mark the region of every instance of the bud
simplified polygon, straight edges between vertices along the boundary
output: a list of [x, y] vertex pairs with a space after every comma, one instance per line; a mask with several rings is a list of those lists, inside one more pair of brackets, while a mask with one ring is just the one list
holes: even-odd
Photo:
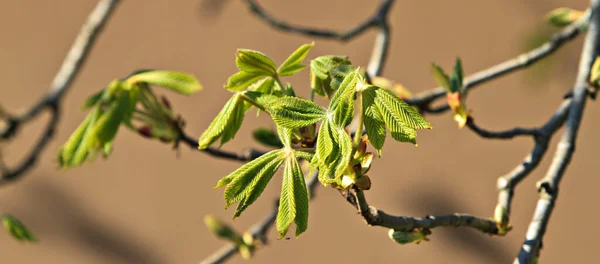
[[422, 229], [414, 229], [411, 231], [396, 231], [393, 229], [389, 229], [388, 236], [393, 240], [400, 244], [408, 244], [413, 243], [418, 244], [423, 241], [428, 241], [427, 236], [431, 234], [430, 230], [426, 228]]
[[562, 27], [567, 26], [581, 18], [585, 14], [582, 12], [577, 10], [561, 7], [563, 8], [558, 8], [553, 10], [547, 14], [545, 18], [547, 22], [553, 25], [558, 27]]
[[356, 179], [355, 183], [355, 186], [361, 190], [369, 190], [371, 186], [371, 181], [367, 174]]
[[204, 219], [206, 225], [209, 230], [219, 238], [228, 240], [234, 242], [238, 246], [245, 244], [242, 237], [229, 226], [222, 221], [217, 217], [213, 215], [207, 215]]
[[505, 207], [500, 204], [497, 204], [494, 214], [494, 221], [496, 221], [496, 223], [498, 230], [498, 235], [504, 235], [513, 228], [509, 226], [509, 215], [508, 211]]

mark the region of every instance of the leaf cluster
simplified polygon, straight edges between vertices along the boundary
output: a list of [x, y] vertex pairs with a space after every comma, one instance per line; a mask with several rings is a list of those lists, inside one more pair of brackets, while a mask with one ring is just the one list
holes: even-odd
[[[165, 87], [181, 94], [190, 95], [200, 90], [202, 86], [194, 77], [188, 74], [178, 72], [153, 70], [136, 72], [124, 80], [114, 80], [106, 88], [91, 96], [87, 99], [82, 107], [85, 110], [89, 110], [89, 114], [59, 150], [58, 161], [60, 167], [67, 168], [79, 166], [86, 160], [90, 161], [94, 159], [98, 153], [102, 153], [105, 158], [110, 154], [113, 142], [120, 126], [123, 125], [136, 131], [145, 136], [158, 138], [164, 141], [170, 141], [177, 140], [178, 134], [176, 127], [181, 124], [174, 116], [166, 99], [159, 101], [151, 90], [150, 85]], [[136, 129], [132, 121], [140, 121], [144, 125]]]
[[[216, 188], [225, 187], [224, 194], [226, 208], [237, 203], [234, 218], [238, 216], [257, 200], [278, 170], [283, 166], [282, 186], [276, 225], [280, 238], [286, 234], [291, 224], [295, 223], [297, 236], [307, 229], [309, 196], [299, 159], [309, 162], [312, 171], [318, 170], [320, 183], [338, 188], [348, 188], [360, 181], [362, 186], [369, 187], [370, 181], [360, 177], [369, 170], [371, 158], [370, 154], [365, 152], [366, 142], [370, 141], [380, 155], [388, 129], [395, 141], [416, 143], [416, 130], [431, 128], [430, 124], [414, 109], [388, 90], [368, 84], [363, 73], [344, 56], [321, 56], [310, 61], [311, 100], [300, 98], [290, 84], [283, 85], [280, 77], [294, 74], [306, 67], [301, 64], [314, 44], [306, 44], [297, 49], [278, 67], [264, 54], [257, 51], [241, 49], [236, 52], [236, 64], [239, 70], [229, 78], [225, 88], [234, 93], [199, 139], [199, 148], [203, 150], [219, 140], [221, 145], [232, 139], [240, 128], [247, 111], [254, 107], [269, 114], [277, 127], [277, 133], [264, 129], [256, 130], [253, 135], [260, 143], [277, 148], [249, 162], [223, 178], [217, 183]], [[367, 135], [362, 142], [360, 132], [354, 142], [349, 132], [349, 126], [356, 117], [359, 121], [359, 131], [365, 126]], [[330, 101], [326, 109], [312, 101], [315, 94]], [[349, 183], [342, 179], [352, 179]]]

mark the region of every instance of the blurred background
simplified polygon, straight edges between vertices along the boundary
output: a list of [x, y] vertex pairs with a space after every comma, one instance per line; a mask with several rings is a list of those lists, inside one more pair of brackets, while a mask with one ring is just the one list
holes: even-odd
[[[170, 145], [144, 139], [124, 129], [119, 132], [111, 158], [66, 171], [57, 170], [56, 152], [87, 114], [79, 109], [84, 99], [110, 82], [141, 68], [167, 69], [194, 73], [206, 88], [190, 98], [157, 89], [170, 98], [175, 110], [187, 120], [186, 132], [198, 138], [231, 94], [221, 87], [236, 70], [233, 57], [237, 47], [261, 50], [280, 64], [298, 45], [316, 41], [309, 58], [321, 55], [348, 55], [354, 64], [366, 66], [376, 33], [371, 31], [348, 44], [278, 32], [251, 15], [242, 1], [158, 0], [124, 0], [108, 22], [84, 68], [63, 101], [63, 115], [56, 135], [36, 167], [16, 183], [0, 187], [0, 212], [10, 213], [21, 219], [39, 239], [39, 244], [21, 244], [0, 231], [1, 263], [196, 263], [225, 244], [207, 231], [202, 217], [212, 213], [231, 223], [232, 210], [224, 210], [223, 190], [212, 190], [217, 180], [239, 167], [240, 163], [215, 159], [182, 145], [179, 158]], [[383, 76], [398, 81], [414, 92], [436, 87], [428, 67], [433, 60], [449, 70], [456, 56], [462, 57], [466, 75], [522, 53], [547, 39], [556, 29], [546, 25], [542, 16], [561, 5], [584, 10], [588, 0], [417, 1], [397, 0], [391, 13], [392, 43]], [[467, 129], [459, 130], [449, 113], [428, 117], [435, 129], [419, 133], [419, 147], [389, 141], [383, 149], [384, 157], [375, 160], [370, 173], [373, 187], [367, 194], [371, 204], [392, 214], [416, 216], [462, 212], [491, 218], [496, 202], [496, 179], [520, 163], [533, 146], [529, 138], [506, 141], [483, 140]], [[543, 177], [554, 151], [558, 135], [539, 168], [517, 188], [510, 223], [515, 227], [506, 237], [491, 237], [466, 228], [435, 228], [430, 242], [400, 246], [389, 239], [385, 228], [369, 227], [335, 190], [318, 187], [317, 198], [310, 203], [309, 230], [298, 239], [276, 240], [275, 230], [269, 231], [270, 245], [259, 250], [251, 263], [397, 263], [510, 263], [518, 252], [536, 204], [535, 182]], [[46, 91], [80, 27], [97, 1], [59, 0], [52, 1], [24, 0], [3, 2], [0, 23], [2, 46], [0, 50], [0, 105], [12, 113], [26, 109]], [[583, 37], [579, 37], [538, 65], [475, 88], [466, 101], [480, 127], [497, 130], [518, 126], [531, 127], [545, 123], [574, 81]], [[541, 263], [583, 262], [596, 256], [599, 229], [594, 227], [600, 214], [593, 191], [600, 182], [594, 175], [600, 126], [593, 121], [600, 116], [599, 106], [593, 101], [586, 108], [576, 152], [561, 185], [561, 193], [544, 241]], [[259, 2], [275, 16], [295, 24], [344, 30], [369, 17], [380, 1], [342, 0], [264, 1]], [[17, 163], [34, 143], [48, 115], [44, 115], [22, 129], [16, 140], [2, 146], [7, 164]], [[238, 230], [245, 230], [271, 210], [281, 186], [280, 176], [274, 178], [261, 198], [233, 223]], [[248, 116], [234, 141], [222, 148], [237, 152], [257, 146], [249, 133], [257, 127], [274, 127], [272, 120]], [[308, 70], [286, 80], [305, 93], [309, 91]], [[238, 254], [229, 263], [245, 263]]]

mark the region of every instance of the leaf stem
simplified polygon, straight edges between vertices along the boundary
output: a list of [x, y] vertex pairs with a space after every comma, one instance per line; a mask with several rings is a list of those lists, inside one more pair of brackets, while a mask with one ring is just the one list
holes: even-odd
[[263, 106], [259, 104], [246, 95], [245, 93], [241, 92], [242, 93], [238, 93], [238, 97], [239, 96], [245, 101], [251, 104], [259, 109], [264, 112], [268, 113]]

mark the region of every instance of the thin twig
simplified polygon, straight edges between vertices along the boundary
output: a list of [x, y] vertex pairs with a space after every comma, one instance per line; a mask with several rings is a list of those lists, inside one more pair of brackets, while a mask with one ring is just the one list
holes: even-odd
[[371, 28], [378, 28], [379, 32], [375, 41], [369, 64], [366, 71], [372, 76], [379, 76], [385, 63], [389, 46], [390, 30], [388, 19], [388, 15], [395, 0], [382, 0], [380, 5], [374, 14], [367, 19], [356, 26], [344, 32], [340, 32], [327, 29], [319, 29], [290, 24], [276, 18], [271, 15], [255, 0], [245, 0], [253, 14], [273, 27], [279, 30], [312, 37], [316, 37], [332, 39], [344, 42], [348, 41], [360, 35], [367, 30]]
[[575, 148], [576, 140], [586, 102], [588, 83], [591, 68], [600, 50], [600, 0], [591, 0], [590, 7], [592, 11], [588, 31], [582, 51], [577, 77], [574, 86], [572, 100], [566, 123], [566, 128], [558, 145], [552, 162], [545, 176], [538, 184], [538, 190], [540, 193], [540, 198], [537, 204], [533, 218], [528, 229], [524, 243], [514, 263], [532, 263], [539, 255], [543, 237], [545, 233], [549, 219], [555, 205], [556, 200], [558, 196], [559, 184], [566, 169], [571, 160]]
[[13, 169], [5, 169], [2, 173], [1, 184], [16, 180], [18, 178], [35, 165], [38, 157], [44, 149], [52, 137], [59, 120], [60, 110], [60, 100], [67, 91], [84, 64], [95, 41], [120, 0], [101, 0], [87, 18], [66, 57], [63, 62], [48, 91], [41, 99], [22, 115], [14, 116], [7, 116], [7, 127], [4, 131], [0, 131], [0, 140], [7, 140], [13, 137], [21, 126], [40, 114], [43, 110], [48, 109], [52, 116], [37, 143], [22, 163]]
[[[252, 148], [240, 154], [234, 152], [230, 152], [216, 148], [211, 147], [199, 150], [213, 157], [226, 159], [240, 161], [244, 162], [253, 160], [266, 153], [263, 151], [257, 150]], [[198, 150], [198, 141], [195, 139], [188, 136], [185, 132], [181, 131], [180, 134], [180, 140], [191, 148]]]
[[516, 186], [532, 172], [536, 168], [546, 152], [551, 139], [557, 130], [564, 124], [571, 105], [572, 100], [568, 99], [562, 103], [548, 122], [541, 127], [536, 129], [539, 132], [535, 138], [535, 144], [531, 152], [525, 157], [524, 161], [508, 173], [498, 178], [497, 186], [498, 190], [498, 203], [506, 212], [507, 216], [510, 216], [512, 200]]
[[379, 226], [393, 229], [396, 231], [410, 231], [416, 228], [420, 228], [451, 227], [468, 227], [476, 229], [485, 233], [494, 235], [498, 234], [498, 228], [495, 221], [465, 214], [457, 214], [437, 216], [427, 216], [423, 218], [418, 218], [402, 216], [396, 216], [388, 214], [374, 207], [369, 205], [362, 190], [356, 190], [356, 196], [346, 200], [357, 208], [367, 223], [372, 226]]
[[530, 136], [537, 137], [540, 133], [539, 129], [521, 128], [517, 127], [509, 130], [503, 131], [490, 131], [480, 127], [475, 124], [473, 118], [469, 117], [466, 124], [470, 129], [481, 137], [491, 139], [511, 139], [517, 136]]
[[[578, 35], [583, 31], [584, 25], [587, 21], [589, 17], [589, 10], [585, 15], [580, 19], [552, 36], [549, 41], [534, 49], [516, 57], [470, 75], [465, 79], [464, 86], [466, 92], [475, 87], [486, 82], [505, 75], [519, 69], [523, 69], [533, 64], [551, 54], [557, 50], [570, 40], [574, 39]], [[446, 95], [446, 92], [441, 86], [433, 89], [425, 91], [405, 100], [408, 104], [417, 106], [425, 111], [437, 113], [447, 111], [449, 108], [447, 104], [433, 109], [429, 106], [432, 102]]]
[[[262, 241], [263, 244], [266, 244], [266, 238], [268, 230], [272, 227], [275, 222], [277, 216], [279, 204], [279, 197], [275, 201], [275, 205], [272, 211], [263, 218], [263, 220], [257, 223], [248, 230], [252, 234], [253, 238]], [[237, 253], [238, 249], [233, 243], [229, 243], [206, 258], [199, 263], [202, 264], [213, 264], [222, 263]], [[309, 196], [311, 200], [315, 197], [315, 192], [319, 182], [318, 179], [318, 172], [314, 172], [306, 181], [306, 184], [309, 192]]]

